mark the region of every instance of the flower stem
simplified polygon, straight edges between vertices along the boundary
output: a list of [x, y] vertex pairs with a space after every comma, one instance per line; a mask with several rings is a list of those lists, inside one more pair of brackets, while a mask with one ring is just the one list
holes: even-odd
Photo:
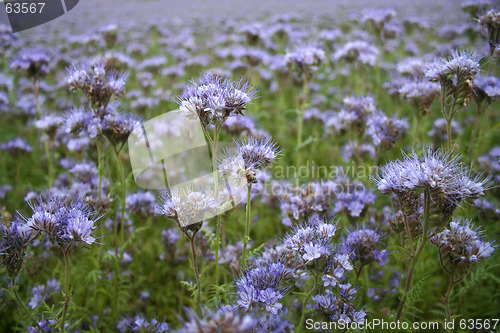
[[[217, 161], [217, 148], [220, 130], [221, 130], [221, 126], [216, 126], [215, 133], [213, 141], [212, 160], [214, 175], [214, 181], [215, 197], [218, 198], [218, 184]], [[219, 251], [221, 240], [221, 216], [219, 213], [217, 216], [216, 245], [215, 258], [216, 263], [215, 276], [216, 285], [220, 284], [219, 283], [219, 273], [220, 269], [219, 264]]]
[[313, 271], [311, 271], [314, 277], [314, 284], [310, 291], [308, 293], [306, 297], [303, 302], [302, 307], [302, 312], [301, 319], [299, 324], [299, 328], [300, 328], [304, 325], [307, 303], [309, 300], [313, 292], [316, 288], [318, 283], [318, 278], [317, 274]]
[[99, 140], [97, 140], [97, 145], [98, 163], [98, 174], [99, 178], [98, 193], [98, 198], [100, 201], [101, 197], [101, 193], [103, 174], [102, 158], [101, 154], [102, 154], [101, 150], [101, 146]]
[[246, 217], [246, 224], [245, 231], [244, 242], [241, 261], [240, 267], [242, 268], [247, 265], [246, 264], [245, 257], [246, 259], [246, 251], [250, 238], [250, 231], [251, 209], [251, 197], [252, 183], [249, 183], [247, 187], [248, 191], [247, 196]]
[[451, 317], [450, 304], [449, 304], [451, 292], [454, 286], [456, 281], [454, 279], [453, 275], [451, 275], [450, 282], [446, 293], [445, 302], [446, 307], [447, 319], [449, 322], [451, 319]]
[[15, 282], [14, 277], [11, 281], [11, 289], [13, 294], [14, 294], [16, 301], [18, 304], [24, 310], [31, 320], [35, 325], [41, 332], [45, 332], [44, 331], [40, 326], [31, 313], [26, 307], [20, 298], [17, 292], [17, 288], [15, 288]]
[[195, 232], [191, 237], [188, 236], [189, 240], [190, 239], [192, 254], [194, 270], [196, 278], [197, 288], [197, 300], [196, 300], [198, 311], [201, 315], [201, 285], [199, 273], [198, 268], [196, 251], [194, 246], [194, 242], [196, 234]]
[[[122, 164], [119, 153], [120, 152], [115, 149], [114, 150], [116, 159], [118, 166], [119, 172], [122, 185], [121, 211], [121, 218], [120, 239], [120, 244], [123, 244], [124, 240], [124, 229], [125, 231], [124, 219], [126, 199], [126, 193], [127, 189], [126, 182], [123, 165]], [[121, 261], [121, 253], [119, 257]]]
[[69, 292], [69, 264], [68, 249], [66, 249], [62, 247], [63, 255], [64, 255], [65, 269], [65, 288], [64, 297], [65, 301], [64, 304], [64, 308], [62, 318], [60, 325], [60, 329], [63, 333], [65, 331], [65, 327], [64, 327], [66, 319], [67, 312], [71, 298]]
[[[53, 165], [52, 156], [50, 152], [50, 149], [48, 139], [49, 138], [44, 135], [43, 136], [43, 143], [48, 165], [48, 188], [52, 187], [54, 179], [54, 169]], [[39, 88], [38, 81], [35, 80], [33, 83], [34, 92], [36, 104], [37, 111], [37, 115], [38, 119], [41, 119], [42, 115], [41, 102], [40, 104], [39, 93]]]
[[[469, 148], [469, 156], [472, 157], [473, 155], [474, 142], [477, 135], [478, 126], [480, 118], [481, 115], [484, 110], [485, 109], [481, 110], [480, 103], [478, 102], [476, 103], [477, 107], [477, 112], [474, 124], [473, 130], [471, 136]], [[471, 161], [474, 162], [474, 160]]]
[[424, 205], [424, 223], [423, 230], [422, 239], [418, 248], [414, 254], [411, 260], [410, 267], [408, 271], [406, 281], [404, 293], [402, 297], [397, 311], [396, 320], [400, 320], [402, 313], [406, 300], [406, 296], [407, 292], [411, 289], [412, 281], [416, 265], [428, 239], [428, 233], [430, 210], [430, 201], [431, 203], [430, 193], [428, 189], [425, 190]]
[[302, 161], [301, 160], [301, 154], [303, 137], [303, 119], [304, 117], [307, 100], [308, 92], [308, 82], [307, 73], [304, 73], [303, 90], [303, 99], [299, 113], [298, 118], [297, 142], [297, 148], [296, 146], [297, 152], [296, 167], [299, 168]]

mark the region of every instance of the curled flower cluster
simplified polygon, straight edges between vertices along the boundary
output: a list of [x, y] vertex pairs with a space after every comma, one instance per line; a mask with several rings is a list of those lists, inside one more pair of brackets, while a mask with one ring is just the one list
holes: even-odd
[[211, 73], [207, 73], [197, 81], [192, 80], [181, 95], [175, 96], [175, 102], [179, 105], [179, 109], [190, 119], [199, 119], [204, 126], [212, 125], [221, 126], [229, 116], [242, 115], [246, 109], [246, 105], [256, 98], [257, 90], [247, 82], [240, 81], [231, 81], [226, 77]]
[[381, 266], [385, 265], [389, 262], [387, 258], [388, 254], [387, 250], [379, 250], [377, 247], [382, 237], [378, 231], [365, 227], [361, 227], [349, 232], [342, 245], [344, 253], [352, 253], [353, 261], [359, 261], [361, 265], [366, 265], [374, 261], [378, 261]]
[[14, 60], [11, 64], [11, 68], [15, 71], [24, 76], [30, 79], [37, 80], [46, 76], [49, 72], [49, 66], [50, 58], [47, 53], [41, 50], [33, 50], [20, 53]]
[[343, 60], [349, 63], [358, 63], [374, 67], [378, 59], [379, 53], [378, 49], [373, 45], [364, 41], [358, 40], [356, 41], [352, 41], [347, 43], [337, 50], [332, 56], [332, 60], [336, 62]]
[[16, 157], [23, 153], [28, 153], [32, 152], [32, 148], [31, 145], [24, 140], [20, 138], [16, 138], [0, 145], [0, 149], [7, 151], [12, 157]]
[[445, 153], [440, 150], [434, 151], [429, 147], [420, 158], [414, 151], [411, 155], [405, 155], [403, 160], [395, 160], [381, 167], [379, 175], [373, 178], [380, 191], [385, 194], [395, 194], [402, 207], [404, 213], [408, 216], [417, 211], [421, 205], [421, 198], [419, 190], [428, 190], [432, 200], [432, 205], [436, 226], [443, 226], [449, 222], [456, 206], [463, 201], [472, 201], [480, 197], [489, 186], [489, 179], [471, 175], [471, 171], [466, 168], [459, 160], [460, 156], [454, 156], [450, 153]]
[[338, 285], [340, 291], [338, 296], [330, 289], [326, 289], [325, 294], [318, 294], [312, 297], [312, 299], [315, 303], [312, 307], [325, 317], [333, 321], [341, 321], [345, 323], [355, 323], [360, 324], [364, 323], [367, 313], [363, 310], [357, 310], [353, 303], [357, 290], [352, 284], [347, 283]]
[[286, 295], [286, 289], [283, 285], [284, 280], [291, 272], [283, 263], [279, 262], [270, 262], [250, 268], [246, 271], [240, 279], [236, 281], [237, 291], [237, 305], [246, 310], [250, 310], [255, 307], [260, 308], [264, 308], [268, 312], [276, 315], [283, 305], [279, 301]]
[[317, 71], [325, 59], [325, 52], [319, 48], [309, 45], [305, 46], [300, 46], [291, 52], [288, 52], [285, 56], [284, 60], [288, 67], [301, 77], [305, 75], [308, 80], [316, 70]]
[[188, 228], [201, 228], [201, 223], [206, 216], [206, 214], [213, 214], [217, 209], [217, 201], [210, 192], [204, 189], [200, 189], [197, 191], [190, 187], [181, 190], [177, 187], [175, 187], [171, 190], [165, 190], [161, 192], [157, 200], [156, 213], [167, 217], [176, 221], [184, 232]]
[[428, 65], [425, 75], [430, 81], [439, 82], [441, 85], [441, 93], [446, 102], [450, 104], [451, 109], [447, 112], [442, 110], [446, 118], [453, 118], [456, 108], [460, 108], [466, 106], [474, 93], [473, 88], [474, 79], [480, 73], [480, 66], [479, 62], [483, 56], [474, 52], [456, 50], [452, 50], [450, 58], [441, 58]]
[[68, 69], [69, 75], [67, 82], [70, 87], [74, 90], [79, 90], [83, 92], [87, 98], [93, 110], [98, 111], [102, 107], [106, 108], [112, 97], [119, 98], [124, 94], [125, 86], [128, 74], [124, 74], [120, 75], [116, 72], [107, 70], [104, 63], [97, 63], [89, 66], [84, 64], [78, 65], [74, 65]]
[[283, 240], [285, 247], [289, 250], [296, 252], [301, 261], [302, 262], [307, 265], [321, 264], [326, 262], [334, 252], [331, 240], [335, 235], [338, 228], [336, 223], [321, 221], [323, 220], [319, 220], [317, 225], [311, 223], [300, 226], [296, 226]]
[[31, 238], [31, 229], [24, 224], [16, 220], [10, 223], [10, 226], [1, 225], [0, 228], [2, 234], [0, 238], [0, 262], [5, 268], [9, 277], [13, 278], [17, 276], [22, 266], [28, 245]]
[[34, 214], [29, 217], [20, 214], [22, 218], [33, 231], [37, 235], [42, 233], [47, 235], [52, 242], [61, 246], [65, 246], [70, 247], [76, 245], [80, 245], [87, 247], [96, 241], [93, 234], [97, 227], [95, 224], [100, 217], [85, 203], [79, 199], [68, 202], [63, 201], [57, 197], [52, 197], [45, 201], [39, 200], [36, 202], [28, 202]]
[[234, 179], [239, 182], [239, 180], [244, 179], [249, 183], [257, 183], [257, 178], [256, 176], [257, 170], [263, 169], [270, 166], [279, 156], [281, 152], [280, 147], [275, 143], [271, 137], [264, 137], [260, 139], [251, 137], [247, 140], [243, 139], [234, 143], [238, 146], [238, 154], [232, 155], [228, 149], [221, 157], [217, 166], [221, 171], [224, 177]]
[[478, 21], [483, 29], [488, 32], [488, 36], [491, 54], [494, 52], [495, 48], [500, 42], [500, 12], [494, 9], [490, 9], [484, 13], [479, 17]]
[[463, 278], [467, 273], [470, 267], [473, 263], [482, 261], [485, 258], [490, 256], [494, 251], [494, 246], [489, 242], [482, 240], [482, 231], [478, 228], [473, 228], [471, 220], [457, 220], [450, 223], [450, 226], [429, 240], [438, 247], [442, 268], [456, 279]]

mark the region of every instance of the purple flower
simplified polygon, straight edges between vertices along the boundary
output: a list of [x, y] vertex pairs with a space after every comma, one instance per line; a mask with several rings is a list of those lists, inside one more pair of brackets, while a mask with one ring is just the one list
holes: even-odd
[[483, 240], [483, 233], [480, 228], [473, 228], [471, 220], [457, 219], [448, 225], [450, 226], [429, 240], [438, 247], [443, 269], [453, 276], [456, 279], [464, 277], [467, 273], [471, 265], [475, 262], [479, 262], [483, 259], [490, 256], [494, 251], [495, 246], [491, 243]]
[[240, 81], [230, 81], [228, 78], [211, 73], [207, 73], [197, 81], [191, 80], [189, 85], [187, 86], [182, 94], [175, 97], [175, 102], [179, 104], [179, 108], [188, 118], [193, 119], [199, 118], [204, 126], [211, 124], [219, 126], [223, 124], [227, 118], [231, 116], [242, 115], [246, 108], [247, 104], [256, 98], [257, 90], [247, 82]]
[[83, 64], [79, 65], [74, 65], [68, 69], [69, 75], [67, 82], [70, 87], [74, 90], [79, 90], [83, 92], [87, 98], [93, 110], [97, 113], [100, 109], [102, 107], [106, 108], [112, 97], [118, 98], [122, 96], [124, 92], [128, 74], [124, 74], [120, 75], [116, 72], [107, 70], [104, 63], [97, 63], [89, 66]]
[[32, 149], [31, 145], [24, 140], [20, 138], [16, 138], [14, 139], [9, 141], [5, 143], [0, 145], [0, 148], [6, 151], [14, 157], [18, 156], [22, 153], [29, 153], [33, 150]]
[[49, 72], [49, 66], [50, 59], [49, 55], [42, 50], [29, 50], [21, 53], [17, 56], [11, 64], [11, 68], [15, 71], [24, 76], [31, 79], [37, 80], [46, 76]]
[[43, 233], [47, 235], [52, 242], [61, 246], [71, 246], [80, 244], [84, 247], [87, 247], [95, 242], [93, 234], [97, 227], [95, 223], [101, 216], [97, 215], [84, 201], [77, 199], [66, 203], [57, 197], [52, 197], [45, 201], [40, 199], [36, 202], [28, 202], [34, 214], [29, 217], [19, 214], [22, 218], [33, 231], [37, 234]]
[[12, 278], [16, 277], [21, 269], [28, 244], [31, 238], [31, 229], [17, 220], [11, 222], [9, 228], [2, 224], [0, 227], [1, 232], [0, 243], [0, 262], [5, 268], [9, 277]]

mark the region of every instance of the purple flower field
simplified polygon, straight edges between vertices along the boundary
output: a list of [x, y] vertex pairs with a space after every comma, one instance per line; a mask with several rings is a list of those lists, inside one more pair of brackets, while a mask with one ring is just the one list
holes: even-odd
[[14, 34], [0, 3], [0, 332], [132, 332], [243, 333], [327, 331], [358, 332], [498, 332], [500, 328], [500, 264], [497, 236], [500, 232], [500, 5], [491, 0], [399, 2], [333, 1], [294, 2], [268, 1], [83, 1], [57, 20]]

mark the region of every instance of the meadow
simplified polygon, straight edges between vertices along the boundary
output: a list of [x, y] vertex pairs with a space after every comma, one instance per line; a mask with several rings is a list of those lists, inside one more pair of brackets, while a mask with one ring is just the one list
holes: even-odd
[[[230, 17], [152, 20], [124, 25], [100, 22], [87, 32], [76, 33], [63, 24], [51, 26], [50, 33], [12, 34], [8, 26], [0, 24], [0, 332], [299, 332], [316, 331], [371, 332], [424, 332], [426, 323], [435, 323], [430, 332], [500, 332], [500, 260], [497, 241], [500, 230], [500, 8], [489, 1], [456, 2], [462, 15], [451, 23], [402, 13], [392, 7], [312, 15], [266, 14], [256, 18]], [[399, 326], [369, 326], [376, 320]]]

